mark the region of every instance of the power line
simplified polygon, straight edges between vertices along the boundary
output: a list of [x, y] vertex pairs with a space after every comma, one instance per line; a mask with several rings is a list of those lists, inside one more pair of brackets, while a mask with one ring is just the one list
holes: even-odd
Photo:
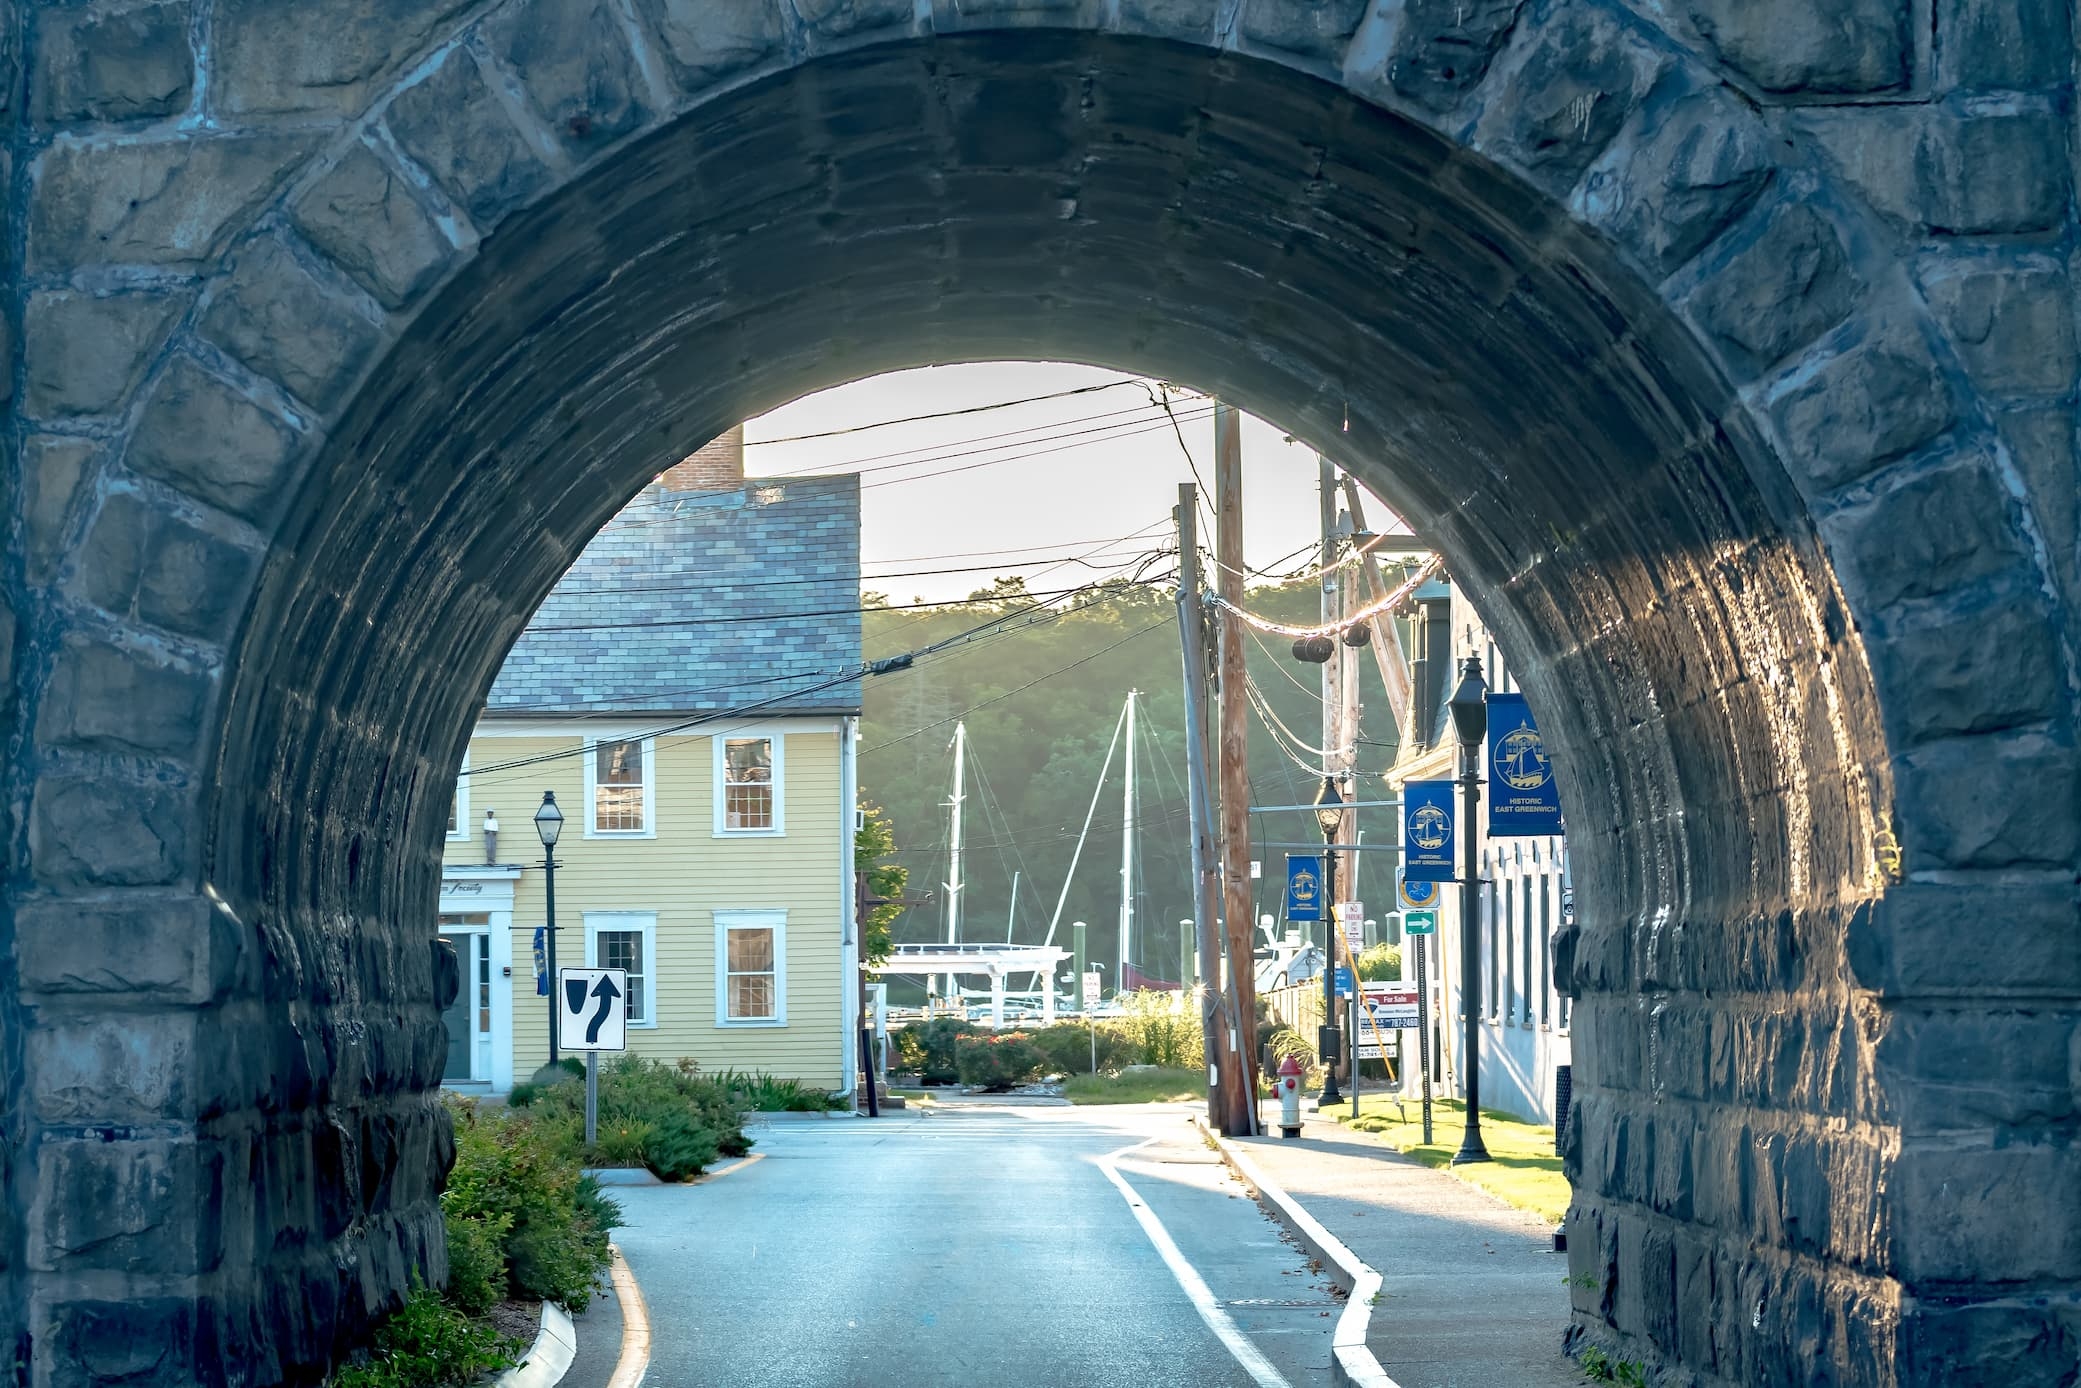
[[1030, 404], [1102, 392], [1132, 385], [1144, 385], [1145, 377], [1124, 377], [1110, 381], [1010, 400], [873, 422], [831, 430], [746, 443], [747, 447], [780, 445], [855, 434], [904, 424], [966, 416]]

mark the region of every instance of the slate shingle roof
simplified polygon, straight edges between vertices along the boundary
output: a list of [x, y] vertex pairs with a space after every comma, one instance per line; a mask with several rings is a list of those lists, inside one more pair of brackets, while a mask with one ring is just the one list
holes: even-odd
[[486, 713], [678, 713], [732, 709], [783, 695], [761, 713], [858, 713], [862, 701], [857, 676], [824, 690], [812, 688], [860, 664], [858, 478], [851, 476], [751, 479], [741, 492], [672, 492], [649, 487], [597, 534], [539, 609], [510, 653], [490, 693]]

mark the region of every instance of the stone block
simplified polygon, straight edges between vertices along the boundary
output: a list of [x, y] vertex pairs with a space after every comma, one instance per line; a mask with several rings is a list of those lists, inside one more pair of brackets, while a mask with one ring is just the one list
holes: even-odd
[[1807, 204], [1789, 203], [1770, 211], [1759, 230], [1691, 294], [1688, 312], [1708, 338], [1721, 350], [1734, 374], [1741, 379], [1750, 379], [1846, 318], [1864, 292], [1832, 223]]
[[1684, 9], [1714, 55], [1750, 83], [1767, 93], [1812, 96], [1863, 94], [1898, 90], [1908, 85], [1913, 52], [1912, 7], [1907, 0], [1843, 0], [1818, 6], [1806, 0], [1689, 0]]
[[878, 28], [897, 26], [909, 27], [915, 19], [914, 0], [795, 0], [794, 7], [813, 34], [831, 37], [844, 37]]
[[1810, 492], [1829, 492], [1868, 476], [1883, 465], [1925, 445], [1951, 427], [1958, 415], [1951, 388], [1932, 356], [1920, 323], [1899, 317], [1889, 322], [1861, 324], [1848, 335], [1837, 354], [1795, 378], [1795, 383], [1771, 402], [1771, 415], [1796, 476]]
[[212, 13], [213, 99], [222, 111], [235, 115], [307, 113], [341, 118], [358, 112], [401, 62], [427, 45], [449, 22], [468, 8], [468, 0], [321, 0], [321, 4], [283, 5], [277, 0], [216, 0]]
[[133, 1297], [121, 1299], [64, 1301], [45, 1308], [37, 1342], [40, 1353], [36, 1388], [195, 1388], [194, 1371], [201, 1341], [197, 1312], [202, 1303], [194, 1297]]
[[1906, 104], [1881, 107], [1799, 112], [1793, 125], [1816, 143], [1833, 166], [1874, 208], [1911, 232], [1962, 235], [2015, 234], [2044, 231], [2059, 226], [2066, 218], [2070, 178], [2063, 127], [2056, 115], [2025, 110], [1977, 113], [1947, 105]]
[[[1852, 918], [1845, 943], [1855, 986], [1895, 996], [1969, 987], [2081, 998], [2081, 894], [2070, 884], [1908, 882], [1894, 884], [1871, 909]], [[1998, 922], [2001, 948], [1974, 953], [1970, 978], [1961, 977], [1960, 943], [1984, 922]]]
[[2054, 645], [2045, 638], [2056, 620], [2042, 594], [2004, 592], [1932, 620], [1867, 636], [1865, 646], [1880, 691], [1891, 745], [1900, 748], [1943, 737], [1994, 731], [2054, 719], [2065, 704], [2065, 688]]
[[[198, 1117], [209, 1097], [197, 1083], [222, 1083], [226, 1070], [216, 1057], [202, 1055], [194, 1010], [172, 1010], [81, 1018], [53, 1009], [40, 1015], [38, 1026], [25, 1033], [26, 1095], [37, 1117], [47, 1124], [81, 1126], [140, 1125]], [[197, 1069], [207, 1066], [207, 1080]]]
[[38, 880], [51, 886], [149, 886], [172, 882], [194, 868], [195, 798], [190, 787], [167, 778], [128, 782], [111, 775], [96, 777], [57, 771], [38, 779], [31, 801], [29, 839], [32, 867]]
[[2072, 1059], [2081, 1043], [2081, 998], [2067, 1011], [2032, 1004], [2030, 1011], [2008, 1011], [1971, 998], [1945, 1004], [1897, 1005], [1887, 1010], [1875, 1050], [1874, 1070], [1883, 1105], [1874, 1120], [1897, 1125], [1903, 1134], [2070, 1122], [2081, 1099], [2073, 1084]]
[[278, 507], [300, 439], [287, 421], [240, 394], [231, 384], [205, 371], [193, 358], [176, 356], [153, 388], [125, 455], [124, 463], [139, 474], [157, 478], [257, 525]]
[[194, 64], [188, 37], [190, 10], [188, 0], [160, 0], [126, 9], [43, 10], [37, 18], [37, 66], [30, 83], [30, 118], [49, 126], [94, 121], [118, 122], [174, 115], [186, 109], [193, 82]]
[[183, 135], [123, 144], [61, 136], [37, 160], [32, 170], [35, 192], [29, 208], [29, 262], [36, 271], [56, 271], [106, 262], [192, 267], [215, 258], [233, 230], [251, 218], [309, 146], [310, 136], [291, 134], [222, 134], [205, 137]]
[[2005, 411], [1999, 422], [2027, 488], [2033, 510], [2071, 608], [2081, 603], [2081, 524], [2081, 491], [2076, 482], [2076, 416], [2069, 405], [2055, 405]]
[[637, 64], [613, 0], [520, 0], [486, 20], [483, 36], [494, 53], [516, 71], [539, 113], [573, 157], [580, 159], [645, 125], [652, 113]]
[[357, 145], [291, 208], [292, 219], [310, 241], [388, 308], [403, 308], [441, 277], [456, 249], [415, 196], [403, 176], [365, 146]]
[[722, 78], [755, 65], [782, 50], [787, 30], [777, 0], [635, 0], [636, 10], [657, 35], [668, 66], [681, 89], [691, 94]]
[[2068, 0], [1935, 0], [1935, 52], [1939, 81], [1945, 88], [2043, 89], [2069, 81], [2074, 39]]
[[429, 173], [453, 202], [464, 209], [480, 228], [486, 228], [551, 185], [553, 172], [517, 129], [468, 52], [458, 48], [424, 80], [402, 91], [389, 108], [387, 124], [400, 146]]
[[1953, 1295], [1908, 1299], [1901, 1316], [1898, 1381], [1905, 1384], [1941, 1384], [1948, 1388], [2072, 1388], [2081, 1359], [2081, 1317], [2065, 1314], [2052, 1299], [1999, 1297], [1978, 1305]]
[[1246, 0], [1238, 17], [1243, 38], [1272, 48], [1318, 58], [1332, 58], [1341, 53], [1367, 11], [1368, 0]]
[[257, 566], [257, 556], [203, 526], [155, 506], [133, 491], [116, 491], [106, 498], [77, 553], [75, 587], [86, 600], [114, 615], [186, 635], [213, 640], [224, 640], [236, 619]]
[[2081, 827], [2066, 809], [2081, 802], [2081, 775], [2072, 750], [2037, 734], [1995, 734], [1931, 744], [1895, 758], [1896, 809], [1907, 872], [2007, 868], [2055, 868], [2068, 871], [2081, 852]]
[[333, 408], [379, 344], [383, 331], [357, 308], [323, 285], [281, 241], [265, 236], [238, 248], [231, 273], [214, 286], [199, 325], [200, 334], [254, 371], [278, 382], [294, 396], [321, 410]]
[[35, 1191], [29, 1219], [29, 1265], [39, 1270], [141, 1272], [175, 1276], [207, 1273], [221, 1257], [219, 1235], [224, 1197], [220, 1159], [214, 1147], [192, 1138], [46, 1139], [37, 1151]]
[[199, 895], [39, 900], [24, 902], [16, 911], [16, 959], [23, 990], [41, 995], [162, 1000], [173, 1004], [201, 1004], [223, 996], [237, 981], [243, 953], [243, 932]]
[[2071, 288], [2066, 273], [2056, 261], [2034, 258], [2023, 261], [1976, 258], [1939, 261], [1925, 269], [1922, 279], [1926, 297], [1947, 328], [1979, 389], [1995, 394], [2065, 394], [2073, 387], [2078, 368]]
[[172, 664], [163, 655], [117, 645], [77, 632], [62, 641], [40, 703], [36, 734], [39, 744], [117, 753], [180, 758], [196, 751], [208, 739], [202, 718], [215, 686], [209, 675]]
[[107, 413], [121, 408], [161, 348], [170, 327], [186, 305], [189, 297], [148, 290], [102, 294], [71, 291], [32, 293], [25, 310], [26, 380], [24, 405], [31, 418], [50, 418]]
[[2070, 1282], [2081, 1277], [2081, 1202], [2072, 1197], [2081, 1187], [2081, 1148], [2023, 1141], [1988, 1146], [1907, 1141], [1894, 1164], [1890, 1269], [1911, 1288], [1926, 1283]]
[[1614, 145], [1587, 178], [1577, 201], [1588, 218], [1633, 252], [1658, 279], [1691, 259], [1746, 211], [1770, 180], [1773, 163], [1762, 124], [1747, 108], [1719, 90], [1697, 93], [1644, 116], [1644, 129]]
[[1558, 196], [1568, 193], [1617, 135], [1668, 60], [1643, 45], [1608, 11], [1579, 6], [1560, 11], [1543, 29], [1523, 40], [1524, 55], [1509, 79], [1509, 96], [1490, 105], [1476, 127], [1474, 144], [1481, 152], [1523, 171], [1537, 185]]
[[1515, 28], [1525, 0], [1405, 0], [1393, 13], [1394, 29], [1387, 60], [1386, 81], [1398, 95], [1430, 111], [1442, 113], [1456, 107], [1462, 98], [1480, 83]]
[[90, 466], [99, 445], [95, 439], [61, 435], [32, 435], [23, 443], [20, 499], [26, 577], [34, 584], [46, 583], [63, 551], [66, 529], [90, 473]]
[[1877, 491], [1872, 497], [1823, 516], [1818, 524], [1852, 602], [1868, 610], [1908, 599], [1929, 597], [2022, 565], [2027, 553], [2007, 496], [1986, 457], [1970, 451], [1943, 466], [1922, 471]]

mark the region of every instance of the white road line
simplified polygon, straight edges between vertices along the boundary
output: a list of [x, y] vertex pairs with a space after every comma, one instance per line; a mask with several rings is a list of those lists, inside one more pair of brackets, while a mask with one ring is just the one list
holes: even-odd
[[1292, 1388], [1289, 1382], [1251, 1342], [1222, 1307], [1202, 1277], [1188, 1261], [1159, 1219], [1117, 1170], [1116, 1160], [1163, 1140], [1152, 1138], [1108, 1153], [1096, 1161], [1100, 1169], [1122, 1194], [1134, 1216], [1207, 1326], [1260, 1388]]

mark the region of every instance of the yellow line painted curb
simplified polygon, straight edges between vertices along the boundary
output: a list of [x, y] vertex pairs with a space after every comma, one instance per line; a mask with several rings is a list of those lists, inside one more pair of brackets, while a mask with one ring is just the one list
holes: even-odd
[[765, 1153], [753, 1153], [737, 1160], [729, 1165], [713, 1170], [705, 1172], [689, 1184], [697, 1185], [732, 1174], [764, 1159]]
[[617, 1364], [606, 1388], [640, 1388], [649, 1367], [651, 1340], [651, 1329], [646, 1305], [640, 1289], [618, 1246], [611, 1245], [610, 1280], [619, 1303], [623, 1322], [622, 1342]]

